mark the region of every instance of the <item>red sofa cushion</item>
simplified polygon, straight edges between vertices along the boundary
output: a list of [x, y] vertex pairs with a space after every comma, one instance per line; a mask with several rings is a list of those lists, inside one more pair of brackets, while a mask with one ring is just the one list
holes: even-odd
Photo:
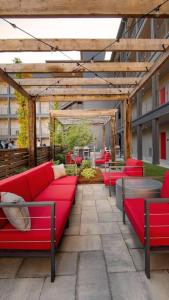
[[99, 158], [95, 160], [95, 164], [98, 165], [104, 164], [105, 163], [105, 159], [103, 158]]
[[52, 166], [55, 165], [51, 162], [49, 162], [45, 164], [44, 165], [43, 171], [44, 169], [46, 179], [49, 185], [54, 179], [54, 174]]
[[3, 228], [8, 222], [8, 221], [2, 209], [0, 207], [0, 228]]
[[30, 192], [30, 191], [26, 177], [25, 173], [20, 173], [22, 174], [15, 175], [8, 178], [4, 179], [0, 181], [0, 192], [8, 192], [16, 194], [24, 198], [25, 201], [30, 201], [32, 200], [32, 196]]
[[53, 180], [51, 184], [54, 185], [77, 185], [78, 177], [76, 176], [67, 176]]
[[72, 203], [74, 199], [75, 196], [76, 186], [72, 185], [50, 185], [40, 193], [35, 199], [35, 201], [69, 201]]
[[140, 160], [138, 160], [130, 158], [126, 160], [126, 162], [125, 166], [123, 170], [123, 172], [125, 172], [127, 176], [143, 176], [143, 162]]
[[[111, 183], [111, 184], [113, 187], [116, 183], [116, 180], [120, 179], [126, 176], [127, 175], [123, 172], [104, 172], [103, 175], [104, 180], [104, 184], [107, 186], [110, 185], [110, 181]], [[111, 176], [111, 180], [110, 179]]]
[[[169, 204], [167, 203], [152, 203], [154, 204], [150, 204], [150, 214], [156, 214], [150, 216], [150, 238], [151, 236], [150, 244], [152, 247], [155, 246], [169, 246], [169, 227], [159, 227], [157, 226], [164, 225], [169, 225], [169, 208]], [[125, 211], [129, 218], [142, 244], [144, 244], [144, 199], [125, 199], [124, 205], [125, 207]], [[156, 215], [159, 214], [164, 214], [168, 214], [168, 215]], [[156, 227], [151, 227], [154, 226]]]
[[[51, 218], [44, 218], [50, 216], [50, 211], [51, 211], [50, 207], [33, 207], [29, 208], [30, 215], [31, 219], [31, 230], [26, 232], [16, 230], [8, 223], [4, 228], [0, 230], [0, 249], [8, 249], [41, 250], [45, 250], [50, 249], [50, 228]], [[71, 203], [67, 201], [62, 201], [56, 203], [55, 214], [55, 226], [56, 228], [55, 233], [56, 243], [55, 241], [56, 246], [57, 246], [61, 238], [67, 221], [69, 216], [71, 207]], [[8, 231], [9, 229], [13, 229], [13, 231]], [[43, 218], [35, 218], [37, 217], [45, 217]]]
[[160, 194], [161, 198], [169, 198], [169, 171], [168, 171], [165, 173], [163, 185], [161, 191], [161, 196]]
[[33, 199], [48, 186], [49, 183], [46, 175], [44, 170], [44, 166], [39, 166], [32, 169], [27, 172], [26, 171], [26, 176], [28, 183], [31, 194]]

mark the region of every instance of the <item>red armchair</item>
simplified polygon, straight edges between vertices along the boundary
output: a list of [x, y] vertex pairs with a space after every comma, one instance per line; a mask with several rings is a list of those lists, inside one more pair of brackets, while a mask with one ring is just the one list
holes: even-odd
[[145, 253], [145, 272], [147, 277], [150, 278], [150, 253], [156, 253], [169, 251], [169, 171], [166, 172], [161, 192], [161, 198], [142, 199], [138, 198], [132, 199], [127, 199], [125, 196], [125, 179], [123, 179], [123, 188], [124, 186], [123, 195], [124, 195], [123, 202], [123, 222], [125, 225], [125, 216], [126, 214], [133, 227], [141, 243], [144, 247]]
[[98, 165], [103, 165], [107, 162], [109, 161], [111, 156], [110, 157], [110, 153], [105, 151], [101, 156], [101, 157], [95, 160], [95, 164]]

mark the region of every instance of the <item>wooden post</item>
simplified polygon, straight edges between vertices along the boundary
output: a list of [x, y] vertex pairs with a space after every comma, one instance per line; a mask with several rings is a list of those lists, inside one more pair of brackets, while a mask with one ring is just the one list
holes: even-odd
[[103, 125], [102, 130], [102, 143], [103, 151], [105, 149], [106, 145], [106, 127], [107, 126]]
[[112, 161], [115, 161], [116, 156], [115, 154], [116, 138], [116, 119], [114, 114], [111, 118], [111, 126], [112, 138], [111, 136], [112, 140], [112, 145], [111, 149], [112, 157]]
[[131, 100], [128, 99], [123, 102], [123, 113], [124, 131], [124, 160], [125, 160], [131, 157], [132, 141], [132, 136], [131, 119]]
[[29, 167], [33, 167], [37, 165], [37, 151], [36, 134], [36, 102], [34, 98], [29, 98], [28, 101], [28, 105], [29, 123]]
[[54, 140], [55, 124], [55, 118], [50, 115], [50, 141], [51, 155], [51, 159], [53, 159], [54, 161], [55, 156], [55, 152], [54, 154], [55, 150]]

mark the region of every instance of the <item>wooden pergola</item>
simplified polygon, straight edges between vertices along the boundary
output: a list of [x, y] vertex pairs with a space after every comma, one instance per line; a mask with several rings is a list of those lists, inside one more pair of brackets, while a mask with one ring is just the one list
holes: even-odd
[[[90, 124], [97, 125], [101, 125], [102, 127], [103, 139], [103, 144], [105, 147], [106, 143], [105, 125], [109, 122], [111, 123], [111, 150], [112, 160], [115, 161], [115, 157], [116, 135], [116, 115], [117, 109], [110, 109], [108, 110], [51, 110], [50, 113], [50, 121], [52, 132], [56, 131], [55, 130], [55, 122], [56, 118], [62, 125], [66, 125], [79, 124], [79, 122], [83, 119], [87, 120]], [[54, 156], [54, 146], [52, 136], [50, 140], [51, 144], [52, 156]]]
[[[56, 101], [60, 102], [75, 101], [121, 101], [123, 108], [124, 140], [124, 155], [125, 159], [131, 156], [132, 135], [131, 128], [131, 101], [136, 94], [165, 62], [169, 57], [169, 39], [122, 39], [118, 40], [102, 39], [42, 39], [25, 39], [0, 40], [0, 52], [43, 51], [96, 51], [143, 52], [159, 52], [160, 56], [153, 62], [129, 62], [81, 61], [63, 61], [40, 64], [0, 64], [0, 78], [9, 84], [16, 90], [28, 99], [29, 113], [29, 140], [30, 166], [36, 165], [36, 101]], [[50, 17], [142, 17], [146, 15], [147, 18], [158, 17], [169, 18], [169, 1], [162, 4], [162, 0], [134, 0], [122, 1], [110, 0], [104, 1], [100, 0], [94, 1], [87, 0], [82, 2], [77, 0], [70, 1], [66, 0], [39, 0], [29, 2], [25, 0], [16, 1], [10, 0], [0, 0], [0, 17], [5, 18], [18, 18], [25, 17], [30, 18], [39, 17], [43, 18]], [[115, 140], [115, 114], [110, 110], [107, 114], [111, 112], [113, 139], [112, 145], [114, 146]], [[30, 78], [30, 73], [42, 73], [47, 74], [45, 78]], [[125, 73], [125, 77], [110, 77], [106, 74], [116, 72]], [[51, 116], [59, 116], [59, 114], [66, 114], [70, 118], [69, 111], [57, 111], [51, 112]], [[24, 73], [24, 79], [15, 79], [12, 74]], [[92, 78], [82, 78], [83, 73], [92, 73]], [[85, 111], [78, 111], [78, 116], [81, 115], [89, 113]], [[105, 77], [101, 78], [97, 72], [106, 73]], [[100, 117], [103, 111], [95, 111]], [[71, 118], [73, 112], [77, 116], [77, 112], [71, 110]], [[48, 78], [49, 74], [53, 74], [53, 77]]]

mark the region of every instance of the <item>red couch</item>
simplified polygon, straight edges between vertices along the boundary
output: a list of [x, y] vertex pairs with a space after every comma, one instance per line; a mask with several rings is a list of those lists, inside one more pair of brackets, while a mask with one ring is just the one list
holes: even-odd
[[110, 153], [105, 151], [99, 158], [95, 160], [95, 164], [98, 165], [103, 165], [110, 160], [111, 156], [110, 157]]
[[116, 184], [116, 180], [120, 179], [124, 177], [133, 176], [143, 176], [143, 163], [142, 161], [131, 158], [130, 158], [126, 160], [125, 166], [120, 167], [115, 166], [112, 168], [117, 169], [121, 168], [121, 171], [105, 172], [103, 173], [104, 183], [107, 186], [113, 186]]
[[[161, 191], [161, 198], [155, 199], [136, 199], [126, 199], [124, 194], [123, 205], [123, 221], [125, 225], [125, 214], [127, 215], [140, 241], [144, 247], [145, 251], [145, 272], [148, 278], [150, 278], [150, 252], [156, 252], [169, 250], [169, 171], [167, 171], [165, 175], [163, 185]], [[125, 178], [124, 180], [124, 186], [125, 184]]]
[[55, 271], [54, 265], [55, 255], [55, 248], [57, 247], [62, 236], [66, 225], [68, 221], [72, 205], [75, 200], [75, 196], [77, 183], [77, 176], [68, 176], [58, 179], [54, 179], [54, 174], [52, 168], [52, 163], [48, 162], [20, 174], [19, 174], [0, 181], [0, 192], [9, 192], [14, 193], [24, 198], [25, 202], [24, 206], [28, 206], [31, 220], [31, 230], [25, 232], [14, 229], [12, 225], [10, 225], [3, 212], [1, 207], [7, 205], [0, 202], [0, 255], [4, 256], [5, 251], [10, 249], [15, 250], [47, 250], [50, 252], [52, 265], [51, 274], [51, 280], [54, 281]]

